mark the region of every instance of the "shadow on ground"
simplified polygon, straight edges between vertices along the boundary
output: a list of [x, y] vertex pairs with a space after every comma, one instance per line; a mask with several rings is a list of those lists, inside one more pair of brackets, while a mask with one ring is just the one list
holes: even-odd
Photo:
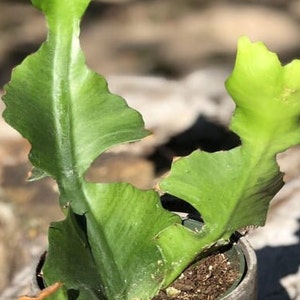
[[240, 145], [240, 140], [238, 136], [223, 126], [201, 115], [199, 115], [197, 119], [191, 127], [173, 137], [165, 144], [157, 147], [154, 153], [148, 158], [155, 163], [156, 172], [159, 174], [169, 169], [171, 165], [173, 158], [179, 156], [184, 156], [188, 155], [193, 151], [199, 149], [209, 152], [213, 152], [223, 150], [228, 150], [237, 146]]
[[276, 247], [272, 247], [268, 246], [256, 251], [258, 262], [258, 300], [289, 300], [291, 299], [284, 287], [281, 283], [281, 279], [293, 274], [297, 273], [300, 265], [300, 219], [298, 219], [299, 225], [297, 232], [295, 234], [298, 238], [298, 243], [293, 245], [282, 246]]

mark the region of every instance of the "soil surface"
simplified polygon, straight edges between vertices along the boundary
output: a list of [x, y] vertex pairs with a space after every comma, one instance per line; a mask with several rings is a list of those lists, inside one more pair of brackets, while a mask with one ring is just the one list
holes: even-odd
[[176, 299], [181, 300], [214, 300], [225, 293], [233, 285], [239, 274], [239, 270], [229, 262], [228, 258], [222, 253], [216, 253], [207, 257], [206, 257], [195, 264], [190, 266], [170, 287], [163, 291], [162, 291], [155, 297], [151, 300], [172, 300]]

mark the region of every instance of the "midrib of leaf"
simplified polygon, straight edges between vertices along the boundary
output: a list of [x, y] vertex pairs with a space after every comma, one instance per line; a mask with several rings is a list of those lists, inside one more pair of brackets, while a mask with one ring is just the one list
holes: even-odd
[[[49, 43], [53, 45], [52, 90], [54, 119], [56, 131], [57, 158], [60, 162], [61, 169], [63, 170], [59, 173], [61, 177], [56, 179], [59, 181], [69, 180], [70, 177], [76, 176], [75, 170], [76, 160], [74, 151], [75, 145], [72, 129], [72, 104], [75, 99], [72, 92], [72, 67], [76, 60], [77, 44], [74, 48], [73, 42], [77, 40], [72, 38], [72, 36], [78, 34], [79, 24], [76, 22], [72, 22], [69, 27], [59, 26], [55, 27], [59, 32], [52, 33], [50, 30], [49, 35]], [[70, 30], [73, 34], [72, 35], [68, 34]], [[53, 25], [49, 24], [51, 29]], [[64, 56], [60, 55], [64, 52]]]
[[[119, 271], [115, 263], [114, 258], [108, 244], [105, 236], [98, 226], [89, 206], [83, 187], [85, 184], [83, 177], [79, 175], [76, 169], [76, 163], [75, 142], [73, 132], [73, 114], [72, 110], [74, 101], [76, 101], [76, 89], [72, 84], [72, 80], [74, 69], [78, 61], [80, 54], [77, 36], [79, 33], [79, 22], [74, 22], [70, 28], [63, 26], [57, 26], [54, 35], [50, 30], [49, 37], [49, 44], [52, 37], [56, 40], [52, 42], [54, 46], [53, 51], [52, 84], [53, 108], [56, 132], [57, 148], [57, 157], [60, 162], [61, 172], [59, 172], [60, 178], [56, 178], [60, 191], [60, 202], [62, 206], [70, 204], [75, 212], [81, 214], [89, 211], [88, 217], [92, 226], [98, 229], [98, 235], [101, 236], [101, 243], [98, 247], [103, 259], [95, 261], [101, 271], [100, 275], [102, 281], [107, 288], [113, 281], [116, 287], [121, 280]], [[106, 264], [102, 262], [109, 261], [109, 269]], [[105, 289], [108, 294], [111, 289]], [[64, 35], [67, 39], [61, 39]], [[68, 32], [72, 31], [72, 35]], [[60, 55], [64, 52], [64, 56]]]
[[56, 156], [58, 166], [62, 169], [56, 174], [60, 177], [56, 178], [60, 192], [60, 201], [61, 207], [71, 202], [75, 212], [82, 213], [88, 210], [86, 197], [82, 190], [83, 182], [83, 178], [78, 173], [76, 167], [76, 162], [75, 143], [73, 131], [73, 104], [76, 99], [76, 92], [74, 93], [73, 79], [74, 71], [80, 53], [77, 36], [79, 35], [79, 21], [65, 22], [69, 26], [60, 26], [59, 22], [56, 23], [49, 21], [49, 39], [48, 43], [53, 47], [52, 84], [53, 110], [56, 133], [55, 132], [56, 142]]

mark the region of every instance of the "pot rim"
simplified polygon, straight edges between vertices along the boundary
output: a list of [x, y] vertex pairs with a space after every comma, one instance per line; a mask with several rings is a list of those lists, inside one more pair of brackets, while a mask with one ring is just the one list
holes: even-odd
[[[237, 295], [240, 295], [254, 278], [256, 281], [257, 262], [256, 255], [254, 250], [246, 238], [237, 231], [232, 237], [230, 243], [219, 248], [218, 249], [231, 254], [232, 255], [234, 251], [238, 261], [239, 261], [239, 276], [231, 286], [224, 294], [217, 298], [217, 300], [235, 300]], [[174, 212], [181, 217], [183, 225], [195, 231], [200, 230], [204, 223], [197, 215], [194, 215], [183, 213]]]
[[256, 285], [257, 277], [256, 279], [257, 269], [257, 258], [254, 249], [246, 238], [246, 237], [243, 236], [239, 238], [237, 243], [240, 247], [241, 248], [244, 255], [246, 264], [245, 263], [246, 268], [244, 276], [238, 286], [231, 292], [227, 295], [220, 299], [225, 300], [242, 299], [237, 297], [243, 295], [248, 288], [246, 288], [250, 285], [254, 285], [256, 291]]

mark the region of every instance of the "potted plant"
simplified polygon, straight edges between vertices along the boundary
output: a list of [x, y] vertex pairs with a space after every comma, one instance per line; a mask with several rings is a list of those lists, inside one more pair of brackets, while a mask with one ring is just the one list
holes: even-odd
[[[117, 144], [137, 141], [150, 134], [145, 128], [141, 115], [129, 107], [121, 97], [110, 93], [104, 78], [88, 69], [80, 45], [80, 22], [90, 0], [32, 0], [33, 4], [45, 14], [49, 30], [47, 40], [35, 54], [30, 55], [13, 71], [11, 80], [5, 87], [4, 101], [7, 106], [2, 117], [33, 145], [29, 157], [33, 167], [31, 180], [36, 180], [45, 176], [51, 176], [56, 180], [60, 193], [59, 204], [65, 215], [65, 219], [51, 224], [49, 230], [49, 246], [42, 272], [46, 288], [36, 299], [102, 299], [115, 300], [151, 299], [164, 289], [168, 288], [195, 259], [208, 256], [212, 251], [230, 243], [234, 231], [250, 226], [260, 226], [264, 224], [270, 201], [283, 185], [282, 176], [276, 162], [276, 155], [290, 147], [300, 143], [299, 117], [300, 113], [300, 80], [300, 61], [296, 60], [283, 67], [274, 53], [268, 51], [262, 43], [252, 43], [244, 36], [239, 41], [236, 63], [233, 71], [226, 83], [226, 88], [237, 105], [229, 128], [240, 136], [241, 146], [228, 151], [209, 153], [198, 150], [186, 157], [175, 160], [168, 175], [159, 182], [159, 190], [140, 190], [127, 183], [91, 183], [86, 181], [85, 174], [92, 162], [106, 150]], [[168, 193], [186, 201], [199, 213], [204, 224], [190, 228], [184, 225], [178, 215], [162, 208], [159, 193]]]

